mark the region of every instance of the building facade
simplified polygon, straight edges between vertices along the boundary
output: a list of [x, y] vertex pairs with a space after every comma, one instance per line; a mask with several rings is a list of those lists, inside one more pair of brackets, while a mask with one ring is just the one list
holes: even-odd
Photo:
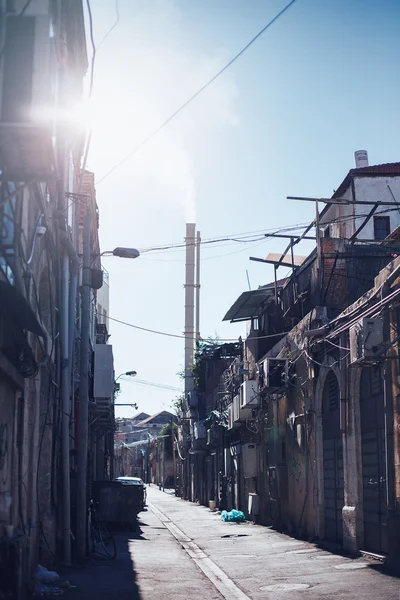
[[[81, 168], [84, 151], [84, 132], [71, 127], [70, 110], [82, 100], [83, 79], [88, 65], [82, 2], [34, 0], [29, 3], [18, 0], [12, 3], [0, 2], [0, 31], [2, 54], [0, 69], [0, 136], [1, 140], [0, 231], [0, 596], [22, 598], [29, 594], [32, 573], [39, 562], [50, 567], [60, 558], [69, 564], [76, 554], [73, 540], [78, 438], [77, 432], [80, 410], [80, 369], [82, 341], [82, 224], [88, 212], [91, 231], [91, 252], [95, 259], [90, 271], [89, 380], [90, 414], [87, 492], [89, 496], [91, 479], [109, 472], [109, 466], [99, 467], [109, 449], [105, 448], [101, 457], [98, 440], [114, 427], [113, 411], [99, 407], [99, 400], [111, 406], [110, 392], [96, 389], [96, 294], [102, 283], [98, 234], [98, 218], [93, 175]], [[112, 352], [108, 351], [107, 362], [112, 381]], [[113, 448], [111, 435], [108, 445]]]
[[[243, 293], [227, 312], [225, 320], [248, 323], [247, 339], [238, 341], [235, 356], [226, 353], [226, 345], [198, 354], [194, 371], [195, 399], [187, 398], [182, 409], [181, 455], [191, 466], [185, 471], [181, 494], [207, 505], [211, 499], [222, 509], [238, 508], [244, 511], [248, 517], [294, 535], [329, 542], [354, 553], [363, 550], [383, 555], [391, 566], [399, 559], [399, 486], [398, 341], [397, 287], [398, 283], [398, 210], [395, 200], [400, 179], [399, 162], [388, 165], [359, 167], [350, 171], [319, 218], [316, 248], [308, 257], [292, 260], [292, 275], [252, 291]], [[196, 380], [196, 373], [215, 372], [215, 377]], [[279, 256], [270, 261], [278, 267], [288, 258]], [[366, 204], [343, 204], [347, 197]], [[382, 223], [374, 217], [385, 217], [384, 240]]]

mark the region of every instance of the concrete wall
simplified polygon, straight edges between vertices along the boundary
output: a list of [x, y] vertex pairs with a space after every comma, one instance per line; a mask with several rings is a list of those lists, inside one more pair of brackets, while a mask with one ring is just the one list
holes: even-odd
[[[400, 177], [361, 177], [355, 179], [354, 183], [355, 189], [355, 199], [373, 202], [379, 201], [394, 202], [393, 197], [400, 202]], [[387, 206], [376, 209], [375, 215], [387, 215], [390, 219], [390, 231], [392, 231], [400, 225], [400, 211]], [[358, 239], [374, 239], [374, 226], [372, 217], [364, 228], [359, 234]], [[364, 207], [360, 205], [356, 205], [355, 210], [356, 215], [364, 215], [368, 214], [372, 207], [371, 205]], [[359, 217], [355, 219], [356, 228], [360, 225], [365, 217]], [[391, 195], [390, 189], [392, 190], [394, 196]]]

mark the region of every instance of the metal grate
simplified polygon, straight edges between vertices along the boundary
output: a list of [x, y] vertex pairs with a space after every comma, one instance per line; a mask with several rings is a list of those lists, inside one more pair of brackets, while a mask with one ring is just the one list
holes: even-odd
[[337, 379], [334, 373], [332, 372], [328, 375], [327, 382], [328, 390], [329, 410], [332, 412], [338, 409], [339, 403], [339, 388]]

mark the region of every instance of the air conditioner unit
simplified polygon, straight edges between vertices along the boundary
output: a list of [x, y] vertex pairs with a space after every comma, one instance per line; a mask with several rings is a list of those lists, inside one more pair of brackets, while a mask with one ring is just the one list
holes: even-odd
[[240, 395], [238, 395], [233, 398], [233, 418], [235, 423], [237, 423], [241, 421], [245, 421], [249, 418], [251, 417], [251, 408], [241, 408], [241, 402]]
[[279, 389], [288, 385], [288, 359], [273, 358], [267, 358], [263, 361], [264, 383], [264, 388], [271, 390], [275, 390]]
[[206, 430], [205, 426], [204, 421], [199, 421], [194, 423], [194, 439], [198, 440], [201, 439], [206, 439], [207, 433], [206, 435]]
[[233, 404], [232, 404], [227, 407], [228, 416], [228, 430], [230, 430], [234, 428], [234, 417]]
[[240, 408], [253, 408], [259, 404], [258, 385], [256, 380], [247, 380], [242, 383], [240, 390]]
[[365, 362], [376, 362], [381, 356], [383, 344], [383, 321], [379, 318], [363, 318], [350, 328], [350, 364]]

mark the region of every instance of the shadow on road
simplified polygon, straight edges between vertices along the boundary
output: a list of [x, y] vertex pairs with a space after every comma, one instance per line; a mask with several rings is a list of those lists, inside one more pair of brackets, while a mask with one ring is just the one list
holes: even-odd
[[134, 565], [130, 550], [130, 544], [138, 540], [143, 540], [140, 524], [135, 532], [115, 532], [114, 536], [117, 544], [117, 556], [115, 560], [111, 560], [90, 558], [82, 567], [69, 569], [63, 573], [63, 579], [67, 579], [72, 588], [66, 592], [65, 597], [72, 600], [94, 599], [99, 600], [141, 600], [141, 596]]

